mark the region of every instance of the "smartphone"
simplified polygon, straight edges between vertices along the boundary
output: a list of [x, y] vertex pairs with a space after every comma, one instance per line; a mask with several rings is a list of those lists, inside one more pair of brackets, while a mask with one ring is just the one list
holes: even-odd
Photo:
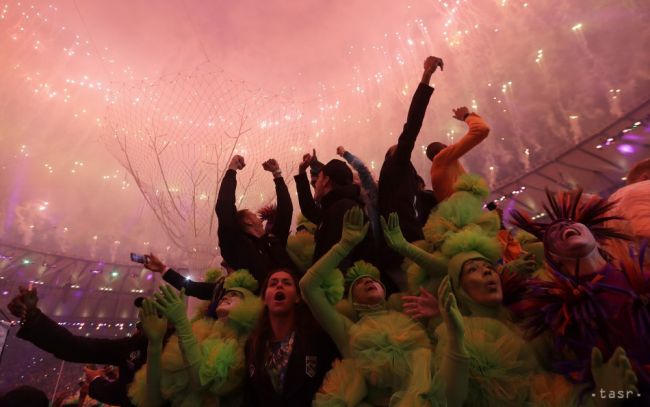
[[148, 256], [146, 255], [142, 255], [134, 253], [130, 253], [130, 255], [131, 261], [143, 264], [147, 264], [148, 262]]

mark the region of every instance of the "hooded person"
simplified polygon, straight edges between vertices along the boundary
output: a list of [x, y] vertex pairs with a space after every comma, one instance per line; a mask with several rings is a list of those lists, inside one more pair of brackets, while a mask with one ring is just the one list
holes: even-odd
[[[244, 342], [253, 328], [261, 307], [260, 301], [253, 293], [257, 288], [257, 282], [246, 270], [238, 270], [225, 279], [223, 294], [216, 308], [217, 319], [205, 317], [189, 322], [186, 313], [184, 293], [175, 294], [169, 286], [161, 286], [161, 292], [154, 295], [154, 300], [144, 300], [142, 323], [149, 340], [147, 364], [137, 374], [128, 394], [136, 406], [156, 406], [168, 403], [172, 406], [204, 406], [217, 404], [223, 406], [238, 406], [242, 400], [240, 392], [245, 372]], [[166, 329], [167, 320], [174, 324], [177, 332], [169, 340], [163, 349], [159, 339], [161, 330]]]
[[[445, 300], [441, 312], [446, 322], [436, 329], [437, 343], [435, 365], [440, 367], [441, 381], [446, 384], [446, 395], [449, 405], [492, 406], [496, 405], [511, 406], [531, 405], [540, 406], [579, 406], [579, 394], [583, 387], [574, 386], [560, 376], [544, 371], [537, 362], [533, 348], [520, 334], [516, 326], [511, 322], [503, 301], [504, 296], [496, 263], [500, 256], [499, 242], [493, 237], [487, 236], [478, 226], [461, 231], [448, 238], [441, 249], [450, 258], [448, 275], [441, 284], [438, 297]], [[629, 380], [630, 367], [620, 369], [619, 358], [625, 358], [623, 351], [605, 365], [600, 363], [595, 350], [592, 371], [597, 378], [596, 387], [611, 389], [614, 385], [611, 378], [621, 379], [627, 389], [634, 389], [634, 380]], [[610, 379], [601, 379], [603, 370]]]
[[422, 406], [427, 405], [421, 395], [429, 392], [431, 385], [431, 350], [429, 340], [421, 326], [404, 314], [386, 309], [386, 294], [377, 269], [368, 263], [358, 262], [348, 269], [346, 279], [349, 283], [348, 298], [358, 318], [356, 322], [338, 312], [326, 289], [333, 275], [339, 274], [335, 267], [354, 247], [365, 238], [369, 224], [364, 222], [364, 215], [360, 208], [353, 208], [345, 214], [342, 234], [339, 242], [314, 264], [300, 281], [301, 293], [316, 319], [336, 344], [343, 358], [328, 374], [314, 402], [314, 406], [357, 405], [363, 402], [373, 406]]

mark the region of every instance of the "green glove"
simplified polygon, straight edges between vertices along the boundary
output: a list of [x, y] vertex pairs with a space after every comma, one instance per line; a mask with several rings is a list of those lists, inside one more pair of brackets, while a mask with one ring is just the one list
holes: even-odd
[[410, 259], [428, 273], [432, 277], [442, 277], [447, 273], [448, 267], [448, 259], [439, 252], [429, 253], [409, 242], [404, 238], [399, 225], [399, 218], [397, 213], [394, 212], [389, 215], [388, 223], [382, 216], [380, 219], [385, 239], [389, 247], [401, 255]]
[[198, 377], [198, 368], [202, 358], [200, 348], [196, 339], [192, 331], [191, 325], [188, 319], [186, 310], [184, 290], [181, 290], [180, 296], [176, 294], [171, 286], [167, 285], [160, 286], [160, 292], [154, 294], [155, 300], [155, 307], [159, 310], [174, 324], [182, 352], [186, 359], [186, 362], [191, 366], [196, 368], [196, 377]]
[[459, 310], [455, 297], [453, 293], [448, 293], [440, 310], [444, 323], [449, 334], [451, 349], [455, 352], [466, 354], [464, 343], [464, 331], [465, 333], [463, 318]]
[[385, 240], [389, 247], [401, 254], [404, 249], [409, 243], [404, 237], [401, 231], [398, 214], [394, 212], [390, 213], [387, 223], [383, 216], [380, 217], [380, 220]]
[[185, 299], [184, 290], [181, 289], [180, 296], [176, 294], [174, 289], [168, 285], [162, 285], [160, 288], [160, 292], [154, 294], [156, 308], [175, 325], [182, 324], [183, 320], [187, 320], [187, 312], [185, 304]]
[[608, 394], [613, 391], [616, 392], [625, 391], [626, 396], [628, 391], [636, 398], [638, 394], [638, 389], [636, 388], [637, 378], [623, 348], [618, 347], [608, 361], [604, 364], [602, 354], [598, 348], [594, 347], [592, 350], [591, 365], [591, 370], [595, 385], [594, 393], [597, 397], [593, 398], [597, 405], [609, 405], [601, 395], [602, 392]]
[[346, 211], [343, 220], [342, 236], [339, 245], [344, 249], [350, 251], [364, 239], [369, 229], [369, 222], [364, 222], [364, 214], [360, 207], [356, 206]]
[[453, 293], [448, 293], [446, 297], [438, 297], [445, 298], [444, 304], [441, 310], [445, 326], [448, 332], [449, 340], [445, 348], [440, 373], [445, 383], [445, 393], [448, 407], [461, 407], [467, 398], [469, 377], [469, 357], [464, 344], [464, 327], [463, 318], [458, 308], [455, 297]]
[[145, 299], [142, 304], [142, 308], [139, 314], [140, 320], [142, 324], [142, 328], [148, 339], [155, 344], [162, 343], [167, 327], [167, 319], [163, 317], [159, 317], [153, 300]]

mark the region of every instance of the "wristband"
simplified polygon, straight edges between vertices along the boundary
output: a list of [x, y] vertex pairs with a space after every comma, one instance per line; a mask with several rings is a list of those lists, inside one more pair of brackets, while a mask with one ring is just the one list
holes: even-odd
[[282, 176], [282, 174], [281, 170], [278, 169], [278, 170], [272, 172], [274, 178], [278, 178]]
[[465, 121], [470, 114], [471, 113], [466, 113], [463, 117], [462, 121]]

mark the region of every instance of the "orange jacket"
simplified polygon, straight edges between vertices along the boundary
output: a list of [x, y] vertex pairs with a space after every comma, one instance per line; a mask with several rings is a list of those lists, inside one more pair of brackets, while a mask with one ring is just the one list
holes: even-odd
[[460, 175], [466, 172], [458, 160], [473, 148], [483, 141], [488, 135], [490, 130], [488, 126], [481, 117], [474, 113], [470, 113], [464, 121], [470, 126], [468, 131], [458, 142], [448, 146], [442, 150], [434, 157], [430, 173], [434, 195], [439, 202], [441, 202], [453, 193], [453, 186]]

